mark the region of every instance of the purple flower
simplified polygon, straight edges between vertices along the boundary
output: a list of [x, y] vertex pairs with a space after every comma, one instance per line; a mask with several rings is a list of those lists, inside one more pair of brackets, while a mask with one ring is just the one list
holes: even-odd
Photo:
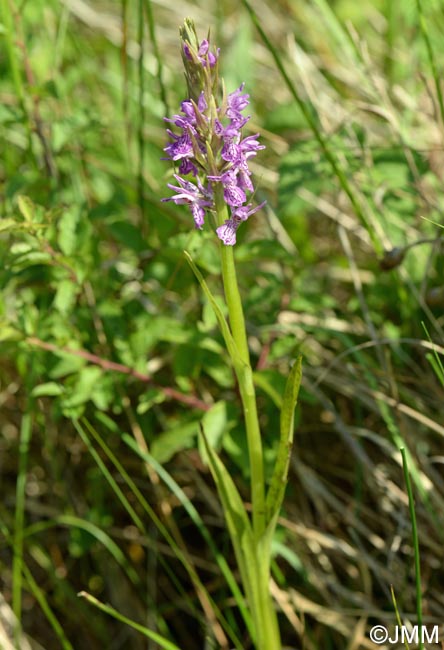
[[[208, 118], [202, 115], [208, 107], [203, 91], [198, 99], [197, 108], [197, 115], [195, 106], [192, 101], [187, 100], [181, 103], [181, 110], [184, 115], [175, 115], [171, 118], [163, 117], [164, 121], [171, 123], [188, 133], [192, 133], [193, 135], [197, 135], [196, 124], [197, 126], [198, 116], [200, 120], [208, 121]], [[176, 136], [169, 130], [168, 129], [169, 136], [176, 138]]]
[[230, 124], [225, 127], [223, 125], [218, 119], [215, 120], [214, 129], [215, 134], [219, 137], [226, 139], [236, 139], [240, 137], [240, 131], [243, 126], [247, 123], [250, 118], [246, 117], [241, 119], [231, 119]]
[[198, 169], [194, 163], [188, 158], [183, 158], [180, 163], [179, 168], [179, 174], [182, 176], [191, 174], [196, 177], [198, 173]]
[[232, 138], [228, 137], [224, 133], [224, 144], [222, 149], [221, 156], [224, 160], [239, 164], [240, 163], [256, 155], [257, 151], [266, 148], [262, 145], [260, 145], [256, 138], [260, 135], [258, 134], [248, 136], [241, 141], [240, 140], [240, 134]]
[[225, 185], [223, 191], [224, 199], [229, 206], [234, 207], [241, 206], [246, 200], [246, 195], [244, 191], [240, 186], [233, 183], [231, 184]]
[[251, 202], [246, 206], [242, 206], [235, 209], [232, 213], [232, 218], [236, 220], [245, 221], [253, 214], [262, 208], [266, 203], [266, 201], [264, 201], [253, 209]]
[[253, 209], [251, 203], [246, 206], [237, 207], [231, 214], [231, 218], [225, 221], [223, 225], [217, 228], [216, 232], [220, 240], [226, 245], [233, 246], [236, 242], [236, 236], [237, 230], [242, 221], [246, 221], [249, 217], [263, 207], [267, 203], [264, 200], [263, 202], [254, 208]]
[[258, 150], [266, 149], [264, 145], [260, 145], [256, 138], [259, 137], [259, 132], [254, 135], [248, 136], [241, 141], [239, 145], [240, 149], [244, 155], [246, 159], [247, 159], [255, 155]]
[[222, 242], [226, 245], [233, 246], [236, 242], [236, 232], [240, 222], [233, 219], [227, 219], [223, 225], [218, 227], [216, 230], [217, 235]]
[[230, 206], [233, 207], [241, 206], [246, 200], [246, 194], [238, 182], [237, 175], [239, 170], [233, 167], [221, 175], [219, 176], [208, 175], [208, 179], [212, 181], [221, 182], [223, 186], [223, 193], [225, 202]]
[[242, 91], [245, 85], [243, 82], [240, 87], [232, 93], [229, 94], [227, 100], [228, 107], [226, 113], [227, 117], [234, 119], [244, 119], [240, 112], [245, 109], [249, 104], [249, 94], [243, 94]]
[[203, 228], [205, 215], [205, 211], [201, 204], [195, 202], [190, 205], [190, 208], [193, 216], [196, 228], [201, 229]]
[[174, 141], [168, 144], [163, 150], [168, 154], [169, 159], [176, 161], [185, 158], [191, 158], [194, 154], [192, 141], [190, 135], [186, 132], [182, 135], [177, 135], [167, 128], [167, 132]]
[[253, 184], [251, 180], [251, 173], [246, 162], [247, 161], [242, 161], [241, 165], [239, 166], [238, 185], [241, 189], [253, 192], [254, 188]]
[[236, 144], [232, 139], [227, 139], [224, 144], [222, 149], [221, 154], [222, 159], [228, 162], [236, 163], [240, 161], [242, 153], [241, 149], [239, 144]]
[[182, 178], [175, 174], [174, 176], [179, 184], [179, 187], [168, 183], [168, 187], [176, 192], [175, 196], [162, 199], [163, 202], [173, 201], [176, 205], [185, 204], [189, 205], [197, 228], [202, 229], [204, 222], [205, 208], [213, 205], [212, 196], [211, 192], [205, 188], [203, 186], [199, 179], [197, 179], [197, 186], [193, 183]]

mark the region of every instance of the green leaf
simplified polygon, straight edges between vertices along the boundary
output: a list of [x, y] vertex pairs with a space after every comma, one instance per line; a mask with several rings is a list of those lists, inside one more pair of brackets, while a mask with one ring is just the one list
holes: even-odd
[[33, 203], [29, 197], [24, 196], [20, 195], [17, 199], [19, 209], [26, 222], [32, 223], [34, 220], [35, 207]]
[[293, 439], [294, 423], [294, 414], [302, 376], [302, 357], [298, 357], [290, 372], [285, 389], [280, 418], [280, 438], [277, 456], [272, 478], [266, 501], [267, 517], [267, 521], [274, 522], [272, 527], [273, 531], [281, 507], [285, 491], [288, 475], [288, 470]]
[[[280, 384], [286, 380], [278, 371], [267, 369], [259, 372], [254, 372], [253, 375], [255, 386], [262, 389], [270, 398], [279, 410], [282, 408], [283, 397], [279, 391]], [[282, 384], [282, 389], [284, 388]]]
[[93, 391], [96, 387], [97, 382], [98, 382], [103, 374], [103, 370], [96, 366], [86, 366], [80, 371], [74, 385], [70, 387], [69, 395], [63, 401], [63, 408], [68, 409], [81, 405], [90, 400]]
[[61, 314], [66, 315], [70, 312], [75, 300], [78, 288], [71, 280], [61, 280], [58, 284], [56, 293], [53, 304], [55, 309]]
[[61, 250], [65, 255], [71, 255], [75, 252], [77, 245], [76, 231], [79, 217], [77, 211], [73, 209], [73, 210], [66, 209], [66, 210], [60, 219], [58, 225], [58, 243]]
[[79, 356], [71, 354], [62, 350], [58, 350], [53, 353], [59, 358], [59, 360], [54, 367], [49, 370], [49, 377], [56, 379], [69, 375], [78, 371], [87, 363], [85, 359]]
[[184, 425], [176, 427], [161, 434], [156, 437], [151, 446], [151, 454], [161, 464], [165, 463], [173, 457], [178, 452], [192, 447], [196, 436], [198, 432], [198, 420]]
[[152, 467], [182, 505], [204, 538], [212, 552], [230, 588], [251, 635], [252, 634], [250, 613], [245, 606], [244, 597], [229, 567], [224, 555], [218, 549], [215, 543], [215, 539], [205, 525], [199, 513], [189, 498], [163, 466], [156, 461], [151, 454], [142, 451], [138, 448], [133, 439], [124, 434], [123, 439], [132, 449]]
[[139, 253], [146, 249], [146, 243], [139, 228], [127, 221], [116, 221], [109, 226], [112, 235], [125, 246]]
[[243, 364], [227, 322], [217, 302], [211, 292], [203, 277], [188, 252], [184, 250], [184, 254], [196, 277], [200, 284], [214, 311], [227, 348], [236, 371], [236, 373], [240, 372]]
[[18, 229], [18, 225], [16, 221], [14, 219], [10, 218], [4, 218], [0, 219], [0, 232], [5, 231], [11, 230]]
[[104, 529], [92, 522], [74, 515], [68, 514], [62, 514], [52, 519], [37, 522], [28, 527], [24, 532], [27, 536], [31, 536], [58, 526], [63, 526], [73, 530], [80, 530], [85, 532], [100, 543], [106, 549], [135, 586], [140, 585], [140, 578], [134, 567], [130, 564], [126, 555], [111, 537]]
[[13, 340], [20, 340], [22, 337], [22, 333], [7, 322], [6, 319], [0, 319], [0, 341]]
[[55, 382], [46, 382], [34, 387], [31, 393], [32, 397], [51, 396], [56, 396], [60, 395], [64, 392], [64, 388], [62, 385]]
[[[202, 419], [202, 424], [208, 444], [214, 449], [218, 447], [224, 433], [227, 429], [227, 411], [225, 402], [221, 401], [213, 405], [210, 410], [206, 412]], [[201, 446], [202, 438], [199, 438], [199, 450], [201, 458], [204, 462], [208, 463], [208, 459], [205, 452], [205, 447]]]
[[254, 553], [254, 545], [253, 534], [250, 522], [246, 512], [244, 504], [231, 476], [218, 456], [209, 444], [203, 429], [200, 431], [201, 443], [205, 448], [211, 472], [221, 501], [231, 540], [233, 545], [243, 584], [245, 589], [248, 590], [250, 582], [248, 577], [249, 573], [247, 569], [247, 557]]

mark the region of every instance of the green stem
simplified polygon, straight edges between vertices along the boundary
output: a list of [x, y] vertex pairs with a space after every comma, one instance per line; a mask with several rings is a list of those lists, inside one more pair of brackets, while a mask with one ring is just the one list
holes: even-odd
[[[221, 241], [220, 249], [223, 285], [228, 309], [230, 329], [240, 358], [235, 366], [242, 402], [245, 421], [251, 481], [252, 518], [254, 546], [254, 570], [245, 588], [251, 599], [250, 605], [256, 630], [256, 646], [258, 650], [279, 650], [281, 646], [277, 617], [269, 591], [270, 569], [270, 557], [263, 557], [263, 542], [266, 531], [265, 484], [262, 442], [258, 416], [254, 383], [250, 360], [244, 314], [238, 285], [232, 246], [225, 246]], [[228, 211], [221, 190], [215, 196], [218, 225], [222, 225], [228, 217]]]
[[[243, 362], [250, 367], [250, 360], [245, 323], [242, 304], [238, 286], [232, 246], [226, 246], [220, 242], [220, 248], [223, 280], [225, 296], [228, 308], [230, 327], [237, 349]], [[228, 217], [228, 210], [223, 198], [218, 194], [216, 194], [216, 202], [218, 226], [222, 225]]]
[[[230, 327], [241, 361], [241, 369], [237, 373], [245, 420], [251, 479], [251, 491], [253, 530], [257, 542], [265, 529], [266, 521], [265, 514], [265, 492], [262, 442], [257, 411], [255, 391], [252, 374], [243, 309], [238, 285], [234, 260], [233, 247], [224, 245], [221, 241], [220, 249], [223, 284], [228, 310]], [[228, 217], [228, 211], [221, 192], [217, 192], [216, 197], [217, 224], [221, 226]]]

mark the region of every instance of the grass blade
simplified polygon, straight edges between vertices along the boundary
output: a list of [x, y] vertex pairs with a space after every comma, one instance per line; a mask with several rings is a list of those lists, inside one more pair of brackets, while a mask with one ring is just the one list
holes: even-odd
[[44, 592], [36, 582], [28, 567], [24, 563], [23, 568], [23, 572], [30, 589], [34, 595], [41, 608], [55, 633], [63, 649], [64, 650], [75, 650], [67, 638], [61, 625], [50, 607]]
[[15, 617], [15, 626], [14, 635], [15, 641], [18, 647], [20, 640], [20, 636], [22, 605], [22, 581], [23, 559], [24, 521], [26, 478], [30, 443], [32, 431], [32, 423], [31, 406], [28, 402], [28, 411], [22, 417], [20, 436], [19, 465], [16, 486], [16, 497], [13, 548], [13, 565], [12, 569], [13, 575], [12, 600], [12, 606]]
[[382, 247], [370, 222], [363, 208], [356, 192], [349, 181], [339, 161], [330, 146], [319, 125], [294, 85], [289, 76], [274, 46], [263, 29], [257, 16], [253, 9], [247, 0], [241, 0], [246, 8], [264, 43], [271, 54], [280, 73], [303, 115], [313, 134], [338, 180], [341, 187], [348, 197], [356, 214], [361, 222], [366, 228], [372, 241], [373, 246], [378, 254], [382, 253]]
[[91, 604], [107, 614], [131, 627], [150, 639], [154, 641], [164, 650], [180, 650], [180, 648], [160, 635], [148, 629], [123, 615], [109, 605], [106, 604], [100, 601], [85, 591], [81, 591], [78, 595], [79, 597], [84, 598]]
[[[412, 529], [412, 540], [414, 552], [415, 579], [416, 589], [417, 624], [420, 631], [422, 630], [422, 593], [421, 580], [420, 557], [418, 534], [414, 500], [413, 492], [410, 480], [409, 470], [406, 451], [403, 447], [400, 450], [402, 457], [404, 476], [408, 496], [410, 517]], [[422, 636], [420, 633], [419, 650], [423, 650], [424, 646]]]
[[225, 579], [230, 588], [244, 619], [245, 623], [251, 634], [251, 618], [248, 611], [245, 607], [244, 598], [237, 584], [234, 576], [226, 561], [225, 557], [219, 552], [208, 529], [193, 504], [173, 478], [151, 454], [139, 450], [133, 440], [128, 436], [124, 436], [124, 440], [144, 461], [149, 463], [171, 491], [178, 499], [210, 548]]

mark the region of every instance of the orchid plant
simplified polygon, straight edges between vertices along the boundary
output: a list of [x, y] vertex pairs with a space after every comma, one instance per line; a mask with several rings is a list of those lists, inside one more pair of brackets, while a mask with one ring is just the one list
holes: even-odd
[[181, 50], [189, 96], [181, 105], [181, 112], [165, 120], [173, 126], [167, 130], [170, 140], [164, 151], [177, 168], [174, 176], [176, 183], [167, 185], [175, 194], [162, 200], [189, 205], [196, 229], [202, 229], [208, 214], [218, 238], [223, 285], [228, 315], [228, 322], [210, 291], [203, 277], [188, 253], [186, 257], [215, 312], [236, 376], [242, 403], [248, 449], [251, 481], [251, 519], [229, 473], [202, 431], [202, 441], [222, 505], [240, 574], [248, 609], [242, 613], [257, 650], [280, 650], [281, 644], [277, 614], [270, 593], [271, 544], [284, 496], [293, 437], [293, 418], [301, 377], [301, 362], [300, 357], [291, 369], [282, 401], [276, 458], [270, 484], [265, 483], [263, 447], [243, 309], [237, 280], [233, 249], [238, 228], [265, 205], [265, 201], [254, 207], [251, 201], [254, 188], [248, 163], [264, 146], [259, 143], [259, 134], [243, 136], [242, 130], [251, 118], [242, 114], [249, 104], [249, 95], [244, 92], [244, 83], [228, 95], [218, 74], [220, 49], [211, 50], [209, 37], [199, 42], [193, 22], [187, 18], [180, 31]]

